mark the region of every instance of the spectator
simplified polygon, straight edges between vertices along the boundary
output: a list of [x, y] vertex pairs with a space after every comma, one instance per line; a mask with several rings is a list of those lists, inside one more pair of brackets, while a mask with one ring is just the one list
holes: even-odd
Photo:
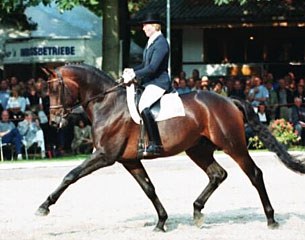
[[287, 87], [285, 79], [279, 79], [278, 83], [279, 85], [278, 89], [276, 91], [278, 99], [279, 106], [276, 111], [276, 119], [283, 118], [288, 121], [289, 119], [289, 110], [288, 106], [293, 104], [293, 95], [291, 91]]
[[270, 124], [270, 117], [267, 111], [266, 110], [266, 105], [264, 103], [260, 103], [258, 107], [258, 111], [257, 114], [260, 122], [267, 126]]
[[182, 80], [180, 79], [185, 79], [186, 81], [186, 75], [185, 71], [181, 71], [179, 74], [179, 79]]
[[33, 120], [33, 113], [30, 111], [26, 111], [24, 120], [18, 123], [18, 129], [23, 139], [22, 140], [23, 144], [28, 148], [34, 144], [35, 143], [37, 143], [38, 147], [40, 147], [41, 151], [41, 157], [45, 159], [45, 145], [43, 132], [40, 127], [40, 124], [38, 120], [39, 119]]
[[240, 80], [235, 80], [234, 82], [232, 91], [230, 93], [229, 97], [235, 97], [245, 100], [246, 98], [246, 96], [244, 92], [243, 87]]
[[253, 86], [250, 90], [248, 95], [248, 99], [251, 103], [253, 107], [259, 107], [257, 106], [261, 103], [266, 103], [269, 97], [269, 93], [265, 86], [261, 84], [262, 82], [261, 78], [259, 77], [254, 77], [253, 82]]
[[10, 96], [10, 92], [9, 87], [7, 80], [2, 80], [0, 86], [0, 102], [1, 104], [3, 109], [6, 109], [7, 107], [7, 103]]
[[269, 97], [266, 104], [267, 106], [267, 111], [269, 112], [270, 116], [271, 119], [275, 119], [276, 111], [276, 110], [278, 106], [278, 99], [276, 91], [273, 88], [273, 81], [271, 80], [267, 80], [265, 84], [266, 87], [269, 93]]
[[196, 91], [196, 82], [195, 81], [192, 77], [187, 80], [187, 85], [191, 91]]
[[185, 94], [191, 92], [190, 88], [187, 86], [187, 84], [186, 79], [180, 79], [179, 82], [179, 86], [177, 90], [178, 94]]
[[305, 130], [304, 132], [305, 124], [305, 108], [303, 107], [302, 106], [302, 101], [299, 97], [295, 97], [294, 100], [294, 104], [291, 109], [291, 115], [290, 120], [292, 123], [298, 135], [301, 139], [302, 145], [304, 145], [305, 143]]
[[12, 89], [16, 86], [18, 86], [19, 81], [17, 77], [13, 76], [10, 78], [9, 84], [9, 88]]
[[71, 144], [71, 148], [74, 154], [78, 154], [82, 152], [87, 154], [88, 153], [92, 150], [93, 146], [91, 125], [85, 125], [84, 121], [81, 119], [77, 122], [79, 123], [75, 126], [74, 127], [74, 137]]
[[26, 109], [30, 104], [28, 99], [20, 95], [20, 90], [19, 86], [16, 86], [12, 88], [12, 90], [10, 98], [9, 99], [8, 98], [7, 109], [16, 108], [20, 108], [20, 111], [23, 112], [26, 110]]
[[9, 120], [9, 112], [6, 110], [4, 110], [1, 115], [0, 128], [0, 135], [2, 139], [2, 143], [10, 143], [14, 145], [16, 149], [17, 156], [17, 160], [21, 160], [22, 158], [22, 140], [21, 142], [22, 137], [19, 132], [14, 123]]
[[192, 73], [192, 77], [191, 77], [195, 82], [199, 80], [200, 80], [200, 74], [198, 69], [193, 69]]
[[305, 92], [304, 85], [301, 83], [300, 82], [297, 86], [297, 88], [293, 93], [294, 98], [297, 97], [299, 97], [302, 101], [302, 103], [305, 103]]
[[213, 88], [213, 91], [220, 95], [225, 96], [227, 96], [227, 94], [223, 89], [223, 84], [222, 82], [218, 80], [218, 82], [217, 80]]
[[201, 79], [201, 88], [202, 90], [206, 90], [210, 91], [210, 84], [209, 80], [207, 76], [203, 76]]

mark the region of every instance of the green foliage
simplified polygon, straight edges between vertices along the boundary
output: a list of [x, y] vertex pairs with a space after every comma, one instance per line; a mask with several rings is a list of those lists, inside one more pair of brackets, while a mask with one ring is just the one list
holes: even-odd
[[[300, 140], [297, 134], [294, 130], [292, 124], [287, 121], [284, 119], [279, 119], [272, 121], [269, 126], [269, 129], [276, 139], [281, 143], [288, 147], [299, 142]], [[255, 149], [260, 149], [265, 148], [264, 144], [261, 142], [257, 136], [253, 137], [248, 140]]]
[[249, 0], [214, 0], [215, 4], [218, 5], [228, 4], [234, 2], [239, 2], [241, 6], [242, 5], [244, 4]]

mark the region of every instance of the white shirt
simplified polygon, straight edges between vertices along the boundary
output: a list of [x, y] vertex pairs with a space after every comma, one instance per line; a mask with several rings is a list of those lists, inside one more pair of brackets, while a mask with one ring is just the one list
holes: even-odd
[[156, 38], [162, 34], [161, 31], [157, 31], [153, 34], [152, 35], [148, 40], [146, 48], [147, 50], [152, 43], [153, 43]]

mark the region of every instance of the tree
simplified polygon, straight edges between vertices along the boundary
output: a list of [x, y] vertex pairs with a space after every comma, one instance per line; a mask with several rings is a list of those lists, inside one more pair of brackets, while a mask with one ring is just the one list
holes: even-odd
[[[85, 6], [96, 14], [103, 17], [103, 69], [117, 79], [121, 65], [120, 67], [120, 40], [122, 40], [123, 45], [123, 67], [128, 65], [128, 59], [130, 34], [130, 30], [128, 25], [129, 13], [133, 13], [136, 12], [144, 6], [149, 0], [79, 0], [54, 0], [60, 10], [70, 10], [74, 7], [80, 5]], [[21, 0], [8, 0], [0, 2], [0, 23], [13, 26], [20, 30], [31, 29], [35, 28], [36, 24], [29, 19], [27, 19], [24, 13], [25, 9], [30, 6], [36, 6], [41, 3], [45, 5], [50, 5], [53, 0], [29, 0], [25, 1]], [[233, 1], [237, 1], [242, 4], [251, 0], [214, 0], [216, 4], [225, 4]]]

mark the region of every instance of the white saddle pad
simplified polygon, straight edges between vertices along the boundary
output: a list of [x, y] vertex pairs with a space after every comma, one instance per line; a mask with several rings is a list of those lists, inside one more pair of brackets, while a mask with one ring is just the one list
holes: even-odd
[[[161, 98], [160, 103], [160, 111], [156, 117], [155, 116], [155, 121], [161, 121], [176, 117], [183, 116], [185, 116], [185, 112], [184, 107], [182, 101], [177, 92], [173, 93], [166, 94]], [[133, 84], [128, 87], [126, 87], [127, 95], [127, 102], [128, 108], [132, 118], [135, 123], [140, 124], [141, 117], [140, 116], [137, 110], [137, 109], [135, 101], [135, 88], [134, 84]]]

